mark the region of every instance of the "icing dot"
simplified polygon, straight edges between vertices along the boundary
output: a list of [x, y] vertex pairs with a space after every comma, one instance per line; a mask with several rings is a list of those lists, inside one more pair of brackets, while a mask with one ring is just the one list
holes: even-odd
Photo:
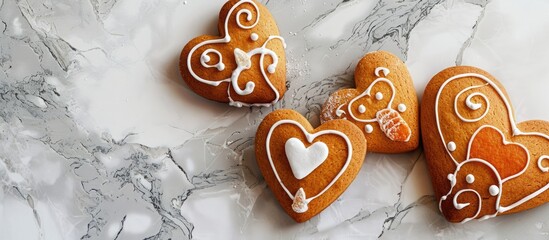
[[466, 179], [467, 183], [471, 184], [474, 183], [475, 179], [474, 175], [470, 174], [469, 173], [466, 177]]
[[207, 55], [203, 55], [202, 58], [202, 59], [204, 62], [208, 62], [212, 59]]
[[258, 34], [254, 33], [253, 32], [250, 36], [250, 39], [253, 41], [257, 41], [259, 37]]
[[276, 67], [274, 64], [272, 64], [268, 66], [267, 71], [272, 74], [275, 73]]
[[358, 108], [359, 113], [365, 113], [366, 111], [366, 107], [365, 106], [361, 104]]
[[489, 191], [490, 195], [495, 196], [499, 194], [500, 190], [496, 185], [492, 185], [489, 187]]
[[454, 186], [456, 183], [456, 179], [454, 174], [448, 174], [448, 175], [447, 177], [451, 184], [451, 186]]
[[406, 105], [401, 103], [401, 104], [398, 105], [398, 111], [402, 113], [406, 111], [407, 109]]
[[218, 71], [223, 71], [225, 69], [225, 65], [223, 63], [219, 63], [217, 66]]
[[373, 132], [373, 128], [372, 125], [368, 124], [365, 126], [365, 129], [366, 133], [372, 133]]
[[452, 152], [456, 150], [457, 146], [456, 146], [455, 142], [452, 141], [448, 143], [447, 146], [448, 150]]
[[377, 92], [375, 95], [375, 98], [378, 100], [382, 100], [383, 98], [383, 94], [381, 92]]

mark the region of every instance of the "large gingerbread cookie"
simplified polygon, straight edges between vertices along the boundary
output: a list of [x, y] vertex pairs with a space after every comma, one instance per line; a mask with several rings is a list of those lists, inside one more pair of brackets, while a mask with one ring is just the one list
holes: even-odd
[[366, 152], [366, 141], [360, 130], [350, 122], [343, 120], [335, 120], [327, 122], [315, 129], [310, 124], [303, 116], [292, 110], [276, 110], [265, 117], [257, 130], [255, 145], [257, 162], [267, 184], [273, 192], [283, 208], [295, 221], [300, 222], [306, 221], [319, 213], [339, 197], [356, 177], [364, 160]]
[[246, 106], [269, 106], [277, 102], [285, 93], [286, 62], [284, 49], [285, 45], [284, 39], [279, 36], [279, 32], [275, 21], [267, 9], [255, 0], [230, 0], [220, 10], [218, 26], [221, 37], [203, 35], [191, 40], [182, 50], [180, 58], [180, 71], [184, 80], [193, 91], [206, 98], [220, 102], [227, 102], [231, 105], [239, 107]]
[[368, 149], [373, 152], [390, 153], [408, 152], [417, 148], [419, 144], [419, 104], [412, 80], [405, 64], [396, 56], [386, 51], [378, 51], [366, 54], [357, 65], [355, 72], [356, 88], [340, 90], [332, 94], [323, 106], [321, 116], [322, 123], [333, 119], [347, 119], [360, 128], [368, 141]]
[[549, 132], [549, 122], [541, 121], [528, 121], [517, 123], [514, 116], [512, 105], [502, 85], [488, 73], [478, 68], [461, 66], [446, 69], [434, 76], [425, 89], [421, 109], [421, 126], [425, 153], [436, 197], [439, 202], [440, 211], [450, 222], [464, 222], [474, 219], [485, 219], [504, 214], [515, 213], [541, 205], [549, 200], [549, 160]]

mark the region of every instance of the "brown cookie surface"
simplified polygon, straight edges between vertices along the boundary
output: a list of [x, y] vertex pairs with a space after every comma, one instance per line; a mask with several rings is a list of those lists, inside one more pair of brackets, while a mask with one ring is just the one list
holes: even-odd
[[397, 56], [385, 51], [378, 51], [366, 54], [358, 64], [355, 71], [355, 77], [356, 89], [342, 89], [332, 94], [323, 106], [321, 116], [322, 123], [333, 119], [347, 119], [359, 127], [367, 139], [369, 152], [398, 153], [411, 151], [417, 148], [419, 144], [419, 104], [412, 80], [406, 66]]
[[518, 212], [538, 206], [549, 200], [549, 174], [549, 131], [549, 121], [527, 121], [520, 123], [516, 122], [512, 106], [504, 88], [494, 77], [482, 70], [474, 67], [461, 66], [446, 69], [434, 76], [425, 89], [421, 109], [421, 128], [427, 162], [435, 193], [441, 212], [450, 222], [464, 222], [474, 219], [484, 219], [506, 214]]
[[327, 122], [315, 129], [310, 124], [303, 116], [292, 110], [276, 110], [265, 117], [258, 129], [256, 134], [255, 147], [257, 162], [268, 186], [273, 192], [283, 209], [297, 222], [302, 222], [306, 221], [319, 213], [339, 197], [356, 177], [364, 160], [366, 152], [366, 142], [362, 133], [354, 124], [344, 120], [335, 120]]
[[208, 99], [220, 102], [226, 102], [233, 106], [268, 106], [277, 102], [285, 94], [286, 62], [284, 49], [286, 42], [280, 37], [276, 23], [266, 7], [254, 0], [230, 0], [222, 8], [219, 15], [218, 29], [221, 36], [212, 36], [204, 35], [193, 39], [182, 49], [179, 66], [182, 77], [189, 87], [198, 94]]

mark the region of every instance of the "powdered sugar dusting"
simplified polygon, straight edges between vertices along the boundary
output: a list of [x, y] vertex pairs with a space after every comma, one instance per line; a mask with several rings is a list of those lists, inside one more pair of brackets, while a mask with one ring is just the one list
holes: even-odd
[[326, 110], [322, 111], [322, 117], [320, 121], [325, 122], [336, 119], [340, 119], [344, 117], [341, 117], [337, 116], [336, 112], [339, 107], [344, 104], [345, 104], [346, 100], [352, 98], [356, 95], [353, 92], [349, 91], [343, 91], [342, 93], [332, 94], [325, 103], [323, 108]]

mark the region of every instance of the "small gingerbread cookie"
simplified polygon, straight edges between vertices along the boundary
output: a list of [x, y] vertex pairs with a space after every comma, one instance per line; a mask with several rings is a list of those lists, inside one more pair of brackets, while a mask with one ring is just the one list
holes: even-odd
[[220, 102], [227, 102], [232, 106], [269, 106], [277, 102], [285, 94], [286, 63], [284, 50], [285, 46], [284, 40], [280, 35], [275, 21], [267, 9], [255, 0], [230, 0], [220, 10], [218, 26], [221, 37], [204, 35], [193, 39], [183, 48], [180, 57], [180, 71], [184, 80], [193, 91], [206, 98]]
[[391, 153], [398, 153], [411, 151], [417, 148], [419, 144], [419, 116], [418, 101], [411, 77], [405, 64], [397, 57], [389, 52], [377, 51], [368, 54], [361, 59], [355, 71], [356, 88], [340, 90], [332, 94], [323, 106], [321, 116], [322, 123], [333, 119], [347, 119], [360, 128], [368, 141], [368, 148], [370, 152]]
[[303, 116], [292, 110], [276, 110], [265, 117], [257, 130], [255, 144], [257, 162], [267, 184], [271, 189], [285, 211], [297, 222], [303, 222], [313, 217], [327, 207], [341, 195], [357, 175], [364, 160], [366, 152], [366, 141], [361, 131], [353, 124], [344, 120], [337, 120], [329, 121], [314, 129]]
[[505, 214], [515, 213], [541, 205], [549, 200], [549, 136], [549, 122], [541, 121], [526, 121], [517, 124], [511, 103], [503, 86], [493, 77], [483, 70], [472, 67], [460, 66], [446, 69], [434, 76], [425, 89], [421, 109], [421, 128], [427, 162], [439, 208], [443, 215], [451, 222], [466, 222], [473, 219], [485, 219]]

